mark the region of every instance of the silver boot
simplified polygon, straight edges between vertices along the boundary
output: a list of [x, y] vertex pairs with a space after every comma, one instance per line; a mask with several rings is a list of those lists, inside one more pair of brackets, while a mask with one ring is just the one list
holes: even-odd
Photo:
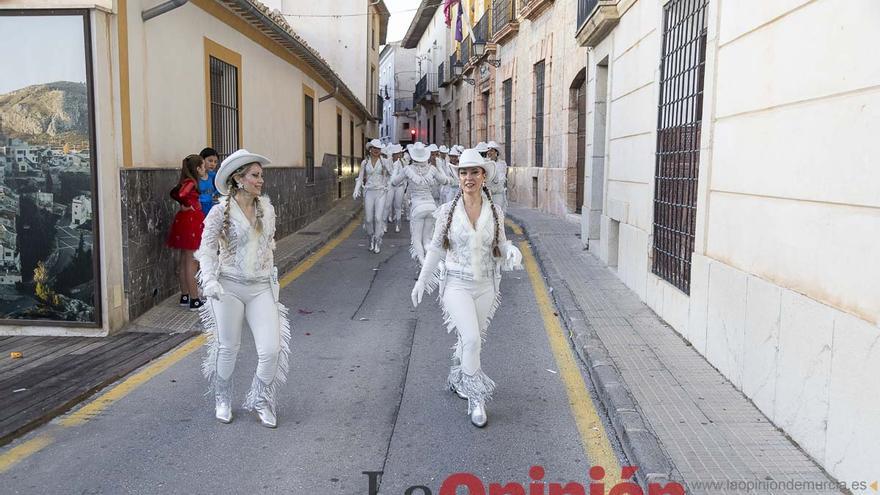
[[260, 402], [262, 403], [257, 404], [255, 408], [262, 425], [268, 428], [277, 428], [277, 419], [276, 415], [272, 406], [265, 402]]
[[481, 401], [468, 399], [468, 412], [472, 424], [479, 428], [483, 428], [488, 423], [488, 418], [484, 403]]
[[215, 418], [222, 423], [227, 424], [232, 421], [231, 399], [232, 393], [232, 385], [231, 380], [224, 380], [218, 377], [216, 378], [215, 389]]

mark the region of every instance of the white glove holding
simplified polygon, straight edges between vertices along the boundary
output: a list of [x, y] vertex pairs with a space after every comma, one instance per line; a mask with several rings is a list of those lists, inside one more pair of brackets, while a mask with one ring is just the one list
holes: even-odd
[[360, 197], [362, 184], [361, 184], [360, 180], [358, 180], [355, 187], [353, 194], [353, 199], [356, 200]]
[[420, 303], [426, 290], [425, 282], [420, 279], [415, 284], [413, 289], [411, 293], [411, 298], [413, 306], [417, 307]]
[[221, 296], [225, 293], [224, 290], [219, 282], [215, 280], [213, 280], [206, 283], [201, 293], [207, 298], [211, 298], [219, 300]]

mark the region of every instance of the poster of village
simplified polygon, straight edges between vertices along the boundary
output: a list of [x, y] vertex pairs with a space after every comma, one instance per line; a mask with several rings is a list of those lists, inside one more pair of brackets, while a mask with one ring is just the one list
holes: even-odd
[[19, 323], [94, 325], [99, 323], [96, 307], [97, 273], [93, 203], [96, 182], [92, 157], [93, 131], [88, 44], [88, 18], [84, 15], [29, 14], [20, 12], [0, 16], [0, 50], [3, 60], [0, 76], [0, 320], [15, 320]]

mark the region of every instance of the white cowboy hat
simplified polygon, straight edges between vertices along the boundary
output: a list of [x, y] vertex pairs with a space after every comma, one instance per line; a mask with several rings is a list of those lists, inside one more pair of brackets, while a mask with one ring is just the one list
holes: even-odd
[[433, 144], [433, 143], [429, 145], [428, 144], [427, 148], [429, 152], [438, 152], [439, 150], [439, 149], [436, 144]]
[[444, 154], [448, 154], [449, 150], [445, 145], [441, 145], [439, 148], [439, 152]]
[[481, 141], [479, 142], [478, 142], [474, 149], [478, 152], [481, 153], [486, 153], [489, 149], [486, 143]]
[[404, 151], [404, 149], [400, 144], [396, 143], [392, 145], [394, 149], [392, 153], [393, 154], [403, 153]]
[[486, 147], [489, 149], [494, 149], [499, 152], [503, 149], [502, 148], [499, 144], [494, 141], [488, 141], [490, 142], [486, 143]]
[[448, 152], [449, 157], [450, 156], [460, 156], [461, 154], [461, 150], [457, 147], [459, 146], [453, 146]]
[[380, 150], [381, 150], [385, 147], [379, 139], [373, 139], [367, 143], [366, 148], [368, 150], [374, 147]]
[[489, 182], [494, 178], [496, 170], [494, 161], [489, 161], [482, 157], [476, 149], [466, 149], [461, 153], [461, 157], [458, 164], [449, 163], [449, 167], [455, 170], [457, 175], [459, 168], [480, 167], [485, 171], [485, 183]]
[[407, 150], [409, 153], [412, 160], [418, 162], [427, 162], [430, 157], [430, 153], [429, 148], [420, 142], [416, 142], [407, 146]]
[[261, 165], [266, 165], [271, 163], [269, 159], [261, 155], [251, 153], [245, 149], [239, 149], [225, 158], [222, 162], [217, 170], [214, 180], [215, 189], [222, 195], [229, 195], [229, 189], [227, 183], [229, 177], [242, 167], [253, 163], [257, 163]]
[[393, 153], [393, 149], [394, 145], [392, 144], [387, 144], [381, 149], [381, 154], [388, 157], [391, 157]]

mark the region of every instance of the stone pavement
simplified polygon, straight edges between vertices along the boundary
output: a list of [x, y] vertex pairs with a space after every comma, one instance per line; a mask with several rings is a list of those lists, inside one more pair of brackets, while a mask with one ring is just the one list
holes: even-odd
[[781, 431], [774, 426], [750, 401], [618, 279], [615, 273], [584, 248], [579, 238], [580, 226], [568, 220], [531, 209], [512, 207], [507, 216], [523, 228], [534, 250], [577, 351], [587, 368], [631, 464], [639, 467], [640, 482], [673, 479], [686, 482], [689, 493], [839, 493], [830, 477]]
[[[121, 333], [107, 337], [52, 337], [16, 336], [0, 337], [0, 446], [63, 413], [111, 383], [164, 354], [200, 332], [198, 314], [178, 306], [176, 295], [162, 302], [125, 327]], [[362, 208], [362, 202], [344, 198], [324, 215], [302, 229], [276, 242], [276, 264], [283, 275], [337, 234], [357, 216]], [[22, 357], [12, 358], [12, 352], [20, 352]]]

